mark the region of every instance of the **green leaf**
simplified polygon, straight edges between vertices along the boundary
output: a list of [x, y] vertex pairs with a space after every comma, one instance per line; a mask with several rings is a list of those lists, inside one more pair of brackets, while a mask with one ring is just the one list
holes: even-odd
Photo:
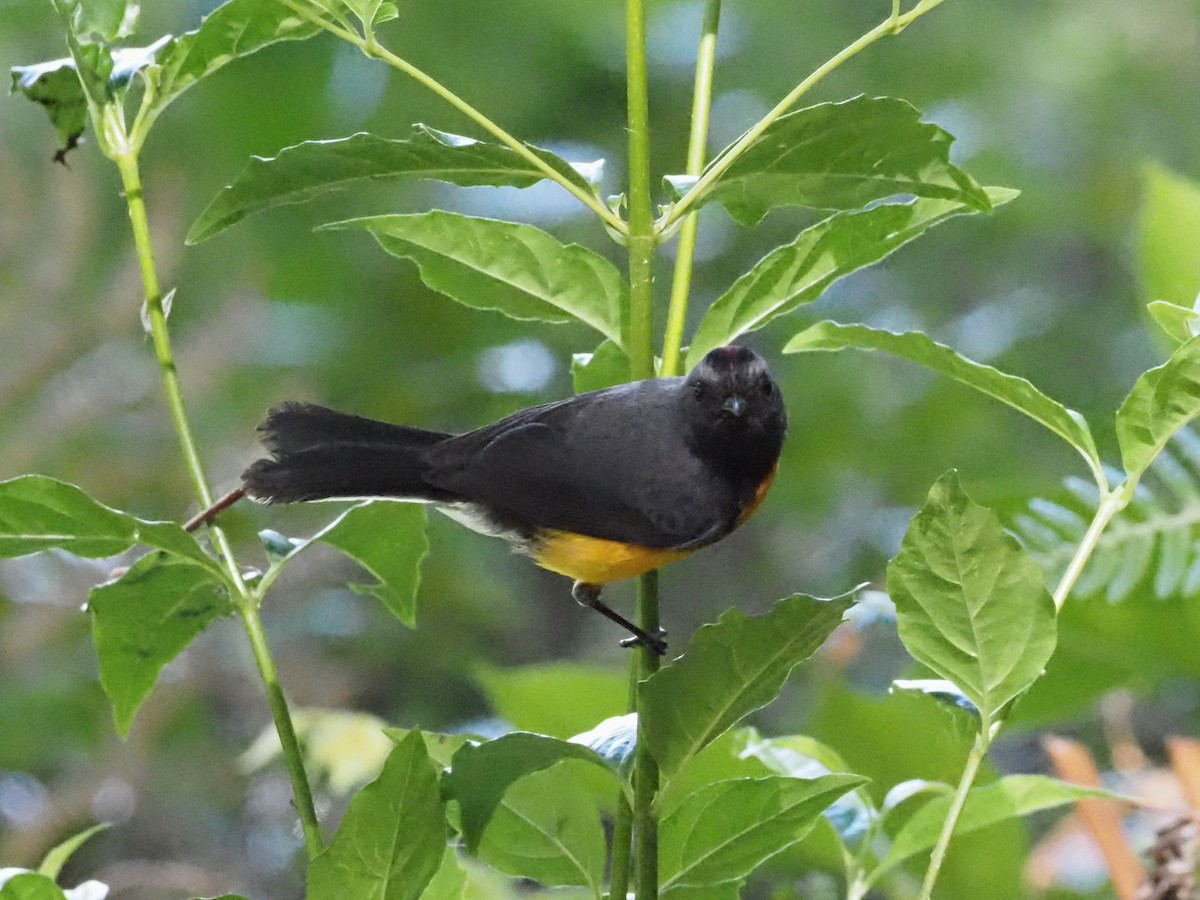
[[515, 729], [566, 738], [586, 730], [600, 721], [623, 713], [628, 699], [628, 675], [615, 669], [564, 662], [554, 662], [504, 669], [483, 666], [476, 671], [475, 679], [497, 713]]
[[17, 875], [5, 882], [0, 889], [0, 900], [66, 900], [64, 892], [55, 884], [54, 880], [37, 873], [26, 873]]
[[1177, 305], [1168, 301], [1158, 300], [1148, 303], [1147, 308], [1152, 317], [1166, 335], [1177, 344], [1185, 343], [1198, 334], [1194, 330], [1197, 326], [1196, 320], [1200, 315], [1196, 309]]
[[699, 750], [751, 712], [771, 702], [794, 667], [814, 653], [838, 625], [853, 601], [850, 593], [828, 601], [800, 594], [781, 600], [765, 615], [750, 617], [735, 608], [726, 611], [715, 624], [705, 625], [697, 631], [684, 655], [640, 684], [641, 737], [660, 766], [662, 780], [667, 783]]
[[[775, 249], [738, 280], [709, 307], [695, 333], [687, 355], [688, 369], [700, 361], [707, 352], [817, 299], [836, 280], [881, 260], [928, 229], [957, 216], [977, 211], [973, 206], [959, 201], [924, 198], [907, 203], [887, 204], [863, 211], [836, 214], [802, 231], [794, 241]], [[999, 206], [1016, 196], [1017, 192], [1000, 188], [988, 188], [993, 205]]]
[[1129, 479], [1136, 481], [1160, 452], [1170, 438], [1200, 412], [1200, 338], [1192, 338], [1177, 349], [1166, 363], [1143, 373], [1116, 413], [1116, 426], [1123, 464]]
[[197, 82], [235, 59], [246, 56], [278, 41], [307, 39], [321, 32], [320, 27], [302, 18], [282, 2], [264, 2], [260, 0], [229, 0], [204, 18], [199, 28], [168, 40], [157, 53], [157, 65], [146, 73], [155, 89], [152, 108], [155, 115]]
[[887, 567], [887, 586], [896, 606], [898, 633], [912, 657], [956, 685], [978, 706], [984, 730], [989, 728], [1000, 708], [1034, 682], [1053, 653], [1056, 639], [1055, 605], [1044, 585], [1040, 568], [1014, 538], [1005, 532], [998, 518], [989, 510], [972, 502], [960, 486], [957, 472], [951, 471], [935, 482], [922, 509], [913, 517], [898, 554]]
[[156, 553], [141, 558], [121, 578], [92, 589], [88, 603], [99, 664], [101, 685], [112, 703], [118, 731], [127, 734], [138, 707], [151, 691], [163, 667], [179, 653], [215, 618], [233, 612], [226, 586], [207, 569], [179, 557]]
[[466, 873], [458, 862], [457, 854], [452, 847], [447, 847], [444, 852], [442, 862], [439, 868], [421, 896], [421, 900], [463, 900], [466, 887]]
[[679, 888], [702, 887], [743, 879], [768, 858], [802, 839], [828, 805], [867, 779], [853, 775], [826, 775], [812, 780], [777, 776], [716, 782], [692, 794], [661, 822], [659, 857], [662, 897], [671, 898]]
[[415, 625], [415, 599], [420, 577], [420, 564], [429, 550], [425, 530], [426, 515], [422, 505], [407, 502], [375, 499], [353, 506], [312, 537], [296, 544], [276, 565], [283, 565], [315, 543], [320, 542], [336, 548], [359, 563], [378, 580], [373, 584], [350, 584], [356, 592], [377, 596], [397, 618], [410, 627]]
[[[377, 25], [398, 17], [398, 10], [395, 3], [384, 0], [339, 0], [358, 17], [364, 29], [369, 32]], [[331, 0], [321, 0], [328, 4]]]
[[479, 858], [496, 868], [511, 875], [528, 878], [548, 886], [585, 886], [599, 900], [607, 857], [607, 848], [598, 805], [590, 795], [590, 784], [579, 774], [580, 763], [567, 762], [529, 775], [511, 786], [488, 823], [478, 849]]
[[1027, 380], [967, 359], [945, 345], [936, 342], [919, 332], [895, 333], [858, 324], [841, 324], [825, 320], [794, 336], [784, 348], [785, 353], [836, 350], [847, 348], [884, 351], [920, 364], [998, 400], [1026, 415], [1066, 441], [1082, 455], [1094, 473], [1102, 473], [1102, 464], [1089, 428], [1083, 417], [1044, 394]]
[[78, 849], [88, 840], [96, 834], [110, 827], [108, 823], [99, 823], [75, 835], [60, 843], [47, 852], [38, 868], [38, 873], [53, 880], [57, 879], [63, 866]]
[[[390, 139], [363, 132], [339, 139], [305, 142], [282, 149], [274, 158], [254, 157], [236, 179], [219, 193], [191, 226], [186, 241], [191, 244], [200, 243], [254, 213], [280, 205], [300, 203], [357, 182], [377, 181], [401, 178], [434, 179], [462, 186], [508, 186], [522, 188], [533, 185], [547, 176], [511, 148], [443, 132], [418, 123], [407, 139]], [[553, 153], [527, 144], [527, 148], [560, 174], [584, 190], [591, 193], [591, 183], [570, 164]]]
[[44, 476], [28, 475], [0, 482], [0, 558], [16, 557], [54, 548], [91, 558], [101, 558], [118, 554], [139, 543], [167, 551], [195, 563], [221, 579], [225, 577], [219, 563], [202, 549], [193, 536], [176, 523], [145, 521], [101, 504], [76, 486]]
[[[718, 201], [744, 226], [754, 226], [770, 208], [789, 205], [826, 209], [854, 209], [899, 194], [951, 201], [985, 212], [992, 206], [986, 193], [971, 177], [948, 161], [953, 137], [936, 125], [920, 122], [920, 111], [900, 99], [859, 97], [844, 102], [820, 104], [783, 115], [770, 125], [704, 193], [698, 202]], [[708, 165], [710, 170], [730, 148], [727, 148]], [[676, 187], [689, 187], [686, 180], [674, 182]]]
[[509, 786], [528, 775], [547, 768], [564, 759], [577, 759], [592, 763], [607, 772], [613, 772], [604, 759], [584, 746], [543, 735], [521, 732], [515, 732], [484, 743], [465, 745], [454, 754], [450, 771], [443, 779], [443, 790], [447, 799], [457, 800], [461, 809], [462, 832], [469, 853], [477, 852], [483, 832]]
[[[1035, 775], [1009, 775], [988, 786], [974, 788], [969, 791], [955, 831], [955, 835], [963, 835], [1006, 820], [1053, 808], [1090, 797], [1114, 797], [1109, 791], [1066, 783], [1050, 777]], [[871, 876], [872, 881], [904, 860], [934, 846], [947, 816], [953, 797], [947, 793], [931, 799], [908, 819], [895, 836], [888, 852]]]
[[66, 0], [64, 5], [69, 12], [72, 30], [77, 37], [86, 38], [95, 35], [106, 41], [110, 41], [127, 36], [135, 30], [139, 13], [139, 4], [128, 0]]
[[[764, 738], [753, 728], [745, 728], [736, 733], [741, 748], [738, 754], [740, 759], [756, 759], [775, 774], [796, 778], [811, 779], [830, 774], [850, 772], [850, 768], [834, 749], [807, 736], [797, 735]], [[831, 803], [823, 814], [842, 841], [853, 844], [863, 837], [876, 814], [865, 791], [850, 791]]]
[[87, 99], [72, 59], [67, 58], [32, 65], [12, 67], [11, 93], [19, 92], [28, 99], [42, 106], [48, 115], [58, 137], [60, 148], [71, 149], [85, 129], [88, 115]]
[[573, 354], [571, 367], [574, 389], [576, 394], [602, 389], [630, 381], [632, 376], [630, 362], [623, 350], [610, 340], [605, 339], [592, 353]]
[[[463, 746], [474, 741], [477, 742], [482, 739], [472, 734], [454, 733], [422, 732], [427, 752], [432, 760], [441, 768], [449, 768], [454, 754]], [[383, 727], [384, 734], [394, 743], [400, 743], [411, 733], [412, 729], [389, 727]]]
[[1195, 252], [1200, 243], [1200, 184], [1180, 176], [1158, 165], [1148, 165], [1143, 174], [1143, 196], [1137, 224], [1137, 241], [1143, 293], [1147, 299], [1163, 299], [1183, 307], [1191, 307], [1200, 293], [1200, 255]]
[[79, 556], [101, 558], [121, 553], [135, 543], [137, 527], [134, 518], [99, 503], [78, 487], [43, 476], [25, 475], [0, 483], [0, 557], [16, 557], [52, 548], [67, 550]]
[[431, 288], [475, 309], [496, 310], [516, 319], [560, 323], [583, 321], [623, 347], [621, 312], [627, 305], [627, 287], [618, 270], [603, 257], [577, 244], [566, 245], [536, 227], [434, 210], [424, 214], [375, 216], [333, 223], [318, 230], [361, 228], [372, 233], [387, 253], [415, 261], [423, 281]]
[[308, 876], [308, 900], [341, 900], [349, 896], [366, 900], [417, 900], [442, 865], [446, 846], [445, 810], [438, 783], [438, 770], [427, 754], [421, 734], [415, 730], [392, 750], [378, 778], [354, 796], [330, 845], [312, 861]]

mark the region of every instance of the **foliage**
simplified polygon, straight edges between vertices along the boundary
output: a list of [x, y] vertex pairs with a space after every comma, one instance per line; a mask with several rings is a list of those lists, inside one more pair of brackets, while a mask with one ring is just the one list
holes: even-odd
[[[1173, 346], [1168, 360], [1139, 377], [1114, 416], [1123, 473], [1108, 470], [1086, 419], [1027, 380], [972, 359], [923, 333], [823, 321], [794, 335], [784, 352], [884, 350], [1002, 402], [1065, 441], [1083, 458], [1095, 485], [1074, 480], [1068, 506], [1037, 500], [1017, 523], [1024, 545], [1006, 533], [997, 514], [969, 498], [954, 470], [936, 481], [886, 570], [898, 637], [913, 661], [939, 677], [896, 680], [896, 690], [939, 707], [969, 739], [956, 781], [868, 785], [836, 749], [802, 734], [766, 735], [737, 726], [779, 698], [788, 680], [853, 613], [854, 592], [827, 601], [794, 592], [759, 616], [731, 608], [693, 634], [684, 653], [661, 666], [648, 648], [632, 666], [627, 715], [613, 698], [624, 680], [605, 670], [483, 671], [477, 681], [512, 729], [486, 740], [397, 729], [376, 778], [356, 793], [326, 846], [311, 791], [310, 770], [336, 771], [318, 751], [319, 718], [292, 715], [260, 617], [267, 592], [301, 570], [317, 543], [339, 550], [374, 579], [352, 589], [376, 597], [390, 615], [413, 628], [428, 614], [415, 603], [429, 542], [422, 508], [385, 500], [354, 505], [301, 541], [267, 531], [250, 551], [222, 517], [200, 540], [181, 526], [110, 508], [74, 485], [35, 474], [0, 482], [0, 556], [52, 552], [101, 561], [111, 576], [87, 600], [101, 683], [123, 737], [164, 672], [220, 618], [239, 619], [262, 679], [308, 853], [308, 897], [498, 897], [509, 876], [600, 898], [634, 874], [636, 897], [734, 897], [752, 877], [795, 879], [818, 845], [856, 900], [928, 850], [921, 897], [930, 898], [952, 838], [1083, 798], [1108, 795], [1038, 776], [1013, 775], [975, 787], [989, 749], [1053, 660], [1067, 596], [1100, 591], [1119, 601], [1149, 580], [1158, 596], [1195, 593], [1193, 436], [1185, 428], [1200, 412], [1200, 337], [1194, 336], [1196, 273], [1173, 238], [1195, 220], [1195, 186], [1152, 167], [1141, 231], [1150, 312]], [[169, 104], [228, 64], [278, 42], [330, 34], [430, 91], [465, 117], [482, 137], [466, 137], [420, 124], [399, 140], [360, 130], [340, 138], [290, 141], [271, 156], [258, 156], [194, 218], [187, 239], [197, 245], [265, 210], [314, 201], [319, 232], [367, 231], [388, 255], [412, 262], [427, 307], [437, 293], [467, 308], [499, 313], [491, 327], [587, 326], [604, 340], [591, 353], [571, 328], [575, 390], [603, 387], [655, 369], [663, 373], [795, 312], [940, 224], [1007, 205], [1016, 191], [981, 185], [951, 158], [952, 136], [904, 100], [873, 96], [793, 108], [807, 91], [842, 63], [934, 10], [942, 0], [922, 0], [861, 34], [704, 166], [705, 128], [693, 132], [687, 172], [664, 175], [662, 197], [650, 195], [644, 32], [640, 0], [628, 5], [628, 189], [608, 198], [603, 165], [521, 139], [380, 41], [375, 30], [401, 13], [381, 0], [227, 0], [190, 32], [128, 47], [140, 11], [129, 0], [55, 0], [70, 58], [13, 67], [13, 90], [46, 109], [64, 161], [87, 127], [120, 176], [143, 282], [146, 322], [184, 467], [201, 506], [213, 500], [184, 400], [153, 248], [140, 169], [146, 142]], [[670, 318], [685, 323], [699, 209], [720, 204], [738, 226], [788, 230], [784, 242], [741, 271], [725, 272], [727, 287], [697, 313], [689, 342], [667, 339], [656, 357], [652, 276], [657, 246], [680, 232]], [[593, 216], [591, 234], [439, 208], [346, 217], [320, 206], [336, 190], [417, 181], [459, 188], [559, 190]], [[37, 873], [20, 873], [0, 888], [0, 898], [68, 897], [53, 880], [89, 831], [55, 849]], [[695, 121], [707, 119], [713, 60], [699, 53]], [[643, 628], [654, 628], [651, 578], [641, 588]], [[719, 3], [709, 0], [705, 35], [715, 40]], [[238, 560], [247, 551], [266, 554], [261, 572]], [[744, 575], [735, 602], [747, 601], [754, 578]], [[613, 240], [602, 252], [584, 244], [604, 235]], [[627, 256], [628, 278], [608, 256]]]

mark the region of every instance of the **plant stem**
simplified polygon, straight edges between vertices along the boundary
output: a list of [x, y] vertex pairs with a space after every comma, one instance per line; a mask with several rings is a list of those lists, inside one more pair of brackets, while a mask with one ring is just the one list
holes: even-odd
[[[154, 347], [172, 420], [192, 483], [202, 507], [212, 506], [212, 494], [202, 466], [186, 412], [173, 353], [153, 251], [141, 182], [137, 151], [126, 144], [113, 156], [121, 177], [144, 288], [146, 308]], [[221, 528], [210, 526], [212, 540], [227, 569], [235, 595], [234, 604], [240, 614], [264, 683], [292, 785], [296, 808], [301, 821], [310, 859], [323, 848], [311, 792], [291, 718], [258, 614], [258, 599], [246, 585], [228, 539]]]
[[609, 900], [625, 900], [628, 894], [631, 856], [631, 846], [633, 830], [633, 812], [624, 791], [620, 791], [612, 835], [612, 858], [610, 874]]
[[[1057, 611], [1061, 609], [1067, 597], [1084, 569], [1104, 530], [1118, 512], [1126, 506], [1132, 495], [1133, 484], [1127, 482], [1116, 490], [1104, 495], [1089, 527], [1052, 595]], [[991, 723], [985, 723], [969, 756], [952, 804], [932, 854], [919, 900], [928, 900], [966, 797], [996, 730]]]
[[938, 839], [933, 849], [919, 898], [923, 900], [930, 900], [933, 888], [948, 848], [949, 843], [971, 786], [990, 745], [991, 724], [985, 722], [971, 750]]
[[[721, 6], [721, 0], [706, 0], [694, 81], [691, 127], [687, 154], [686, 171], [687, 175], [700, 176], [704, 166], [711, 100], [716, 46]], [[691, 283], [698, 225], [696, 212], [690, 212], [684, 219], [681, 227], [674, 271], [662, 357], [662, 374], [667, 376], [680, 374], [679, 369], [683, 331], [685, 323]]]
[[292, 786], [295, 806], [302, 826], [307, 854], [311, 861], [323, 848], [323, 842], [315, 811], [313, 799], [298, 740], [286, 698], [279, 681], [278, 674], [265, 634], [257, 606], [247, 598], [236, 605], [249, 639], [254, 657], [264, 684], [280, 742], [285, 763]]
[[758, 122], [720, 156], [683, 197], [672, 206], [655, 227], [660, 234], [672, 227], [687, 212], [761, 134], [813, 87], [838, 67], [883, 37], [898, 33], [913, 21], [945, 0], [921, 0], [912, 10], [897, 17], [891, 16], [844, 48], [815, 70], [801, 82]]
[[[656, 244], [650, 190], [650, 137], [644, 0], [626, 0], [626, 45], [627, 117], [629, 137], [629, 213], [627, 243], [629, 258], [630, 299], [627, 344], [632, 376], [636, 381], [654, 376], [653, 329], [653, 261]], [[638, 739], [633, 778], [634, 793], [633, 812], [637, 900], [655, 900], [658, 894], [657, 861], [657, 815], [654, 802], [658, 787], [658, 768], [643, 739]], [[654, 570], [639, 577], [637, 588], [637, 623], [651, 635], [659, 632], [658, 577]], [[632, 660], [641, 681], [658, 669], [659, 657], [653, 648], [644, 645]], [[639, 736], [652, 726], [639, 712]]]
[[554, 181], [595, 212], [608, 227], [622, 237], [627, 231], [626, 223], [609, 209], [597, 196], [571, 181], [538, 156], [527, 146], [479, 110], [427, 73], [377, 43], [372, 34], [365, 37], [329, 21], [315, 11], [303, 0], [279, 0], [284, 4], [309, 21], [355, 46], [367, 56], [382, 61], [413, 79], [437, 95], [519, 155], [548, 179]]
[[[656, 900], [658, 893], [658, 846], [657, 795], [659, 784], [658, 766], [642, 736], [651, 725], [639, 714], [639, 734], [635, 758], [633, 819], [637, 876], [637, 900]], [[658, 571], [643, 574], [638, 581], [638, 625], [652, 635], [659, 632]], [[650, 646], [642, 646], [637, 657], [639, 681], [643, 681], [659, 670], [659, 655]]]
[[632, 378], [637, 380], [654, 376], [653, 341], [653, 257], [657, 241], [654, 233], [650, 180], [648, 78], [645, 45], [645, 20], [643, 0], [627, 0], [627, 109], [629, 138], [628, 241], [630, 289], [630, 310], [628, 344]]
[[1077, 548], [1053, 594], [1056, 609], [1060, 610], [1086, 565], [1104, 530], [1116, 514], [1126, 506], [1132, 494], [1124, 485], [1116, 490], [1104, 496], [1081, 542]]

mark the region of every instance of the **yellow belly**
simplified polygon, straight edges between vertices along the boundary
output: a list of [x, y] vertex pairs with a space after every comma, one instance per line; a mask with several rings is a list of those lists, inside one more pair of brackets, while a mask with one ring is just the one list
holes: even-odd
[[633, 577], [689, 555], [693, 551], [648, 547], [561, 531], [548, 531], [539, 536], [538, 544], [531, 554], [535, 562], [541, 567], [585, 583], [600, 585]]

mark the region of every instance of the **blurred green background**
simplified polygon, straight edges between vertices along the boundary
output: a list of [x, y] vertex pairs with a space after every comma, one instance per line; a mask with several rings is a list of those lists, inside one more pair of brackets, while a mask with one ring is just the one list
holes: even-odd
[[[751, 524], [720, 545], [663, 572], [664, 617], [676, 645], [732, 604], [754, 613], [793, 591], [830, 594], [881, 576], [912, 512], [938, 474], [958, 466], [972, 495], [1009, 516], [1083, 469], [1066, 447], [1005, 409], [904, 363], [865, 355], [778, 355], [787, 338], [817, 317], [926, 330], [970, 356], [1025, 376], [1091, 420], [1106, 458], [1116, 458], [1111, 414], [1138, 374], [1167, 355], [1147, 320], [1137, 231], [1148, 166], [1200, 179], [1200, 7], [1192, 0], [1062, 0], [1058, 2], [951, 0], [900, 36], [876, 46], [821, 83], [810, 101], [885, 94], [906, 98], [956, 136], [955, 158], [982, 183], [1019, 187], [1023, 196], [991, 216], [954, 219], [878, 266], [836, 284], [816, 305], [747, 339], [769, 357], [789, 403], [792, 431], [772, 497]], [[157, 125], [143, 156], [143, 178], [163, 283], [177, 289], [171, 319], [186, 401], [215, 488], [229, 489], [256, 452], [254, 428], [267, 406], [300, 398], [371, 416], [454, 431], [571, 391], [570, 356], [596, 344], [585, 328], [532, 325], [466, 309], [424, 290], [410, 265], [384, 255], [366, 235], [311, 232], [333, 218], [436, 207], [531, 222], [620, 259], [584, 209], [549, 184], [522, 191], [377, 184], [253, 218], [197, 248], [182, 245], [188, 224], [248, 159], [299, 141], [367, 130], [398, 138], [415, 122], [474, 135], [468, 123], [419, 87], [328, 38], [277, 46], [226, 68], [175, 104]], [[125, 744], [115, 737], [80, 604], [111, 566], [47, 554], [0, 565], [0, 865], [32, 865], [53, 842], [94, 819], [116, 823], [76, 857], [65, 878], [107, 880], [116, 898], [177, 898], [236, 889], [258, 899], [301, 896], [290, 795], [281, 769], [243, 773], [236, 759], [270, 720], [244, 637], [233, 621], [220, 621], [168, 668]], [[0, 479], [34, 471], [77, 482], [102, 501], [145, 517], [182, 518], [194, 510], [139, 314], [140, 284], [115, 170], [87, 143], [57, 167], [53, 134], [40, 108], [11, 97], [0, 115]], [[614, 628], [570, 602], [568, 583], [433, 514], [415, 632], [343, 585], [354, 569], [323, 547], [287, 571], [264, 610], [286, 690], [296, 707], [348, 707], [431, 730], [503, 728], [481, 672], [563, 660], [623, 671]], [[575, 160], [608, 159], [606, 190], [619, 192], [624, 176], [623, 3], [445, 0], [401, 5], [401, 18], [381, 29], [382, 40], [519, 135]], [[1153, 768], [1165, 733], [1196, 733], [1200, 699], [1195, 597], [1158, 601], [1137, 592], [1123, 603], [1069, 602], [1060, 654], [992, 759], [1001, 770], [1045, 771], [1038, 730], [1082, 735], [1107, 767], [1114, 747], [1140, 746]], [[844, 631], [756, 722], [767, 733], [814, 733], [885, 787], [907, 777], [953, 777], [964, 749], [949, 717], [929, 704], [886, 695], [888, 682], [911, 668], [887, 620]], [[887, 14], [885, 2], [725, 2], [720, 40], [711, 149], [733, 140], [811, 69]], [[939, 897], [1017, 898], [1057, 879], [1062, 896], [1106, 896], [1084, 849], [1027, 851], [1055, 820], [1003, 827], [956, 845]], [[682, 170], [700, 2], [651, 1], [653, 163], [657, 176]], [[808, 220], [800, 212], [775, 213], [753, 232], [738, 229], [715, 204], [703, 210], [692, 314]], [[53, 12], [45, 0], [0, 0], [0, 63], [7, 67], [64, 55]], [[304, 534], [332, 515], [329, 508], [239, 509], [228, 518], [253, 560], [257, 528]], [[140, 37], [188, 30], [215, 2], [146, 3]], [[776, 895], [823, 897], [814, 879]], [[628, 610], [633, 588], [621, 584], [608, 599]], [[672, 247], [666, 248], [658, 289], [665, 296]], [[322, 790], [323, 812], [340, 802]]]

